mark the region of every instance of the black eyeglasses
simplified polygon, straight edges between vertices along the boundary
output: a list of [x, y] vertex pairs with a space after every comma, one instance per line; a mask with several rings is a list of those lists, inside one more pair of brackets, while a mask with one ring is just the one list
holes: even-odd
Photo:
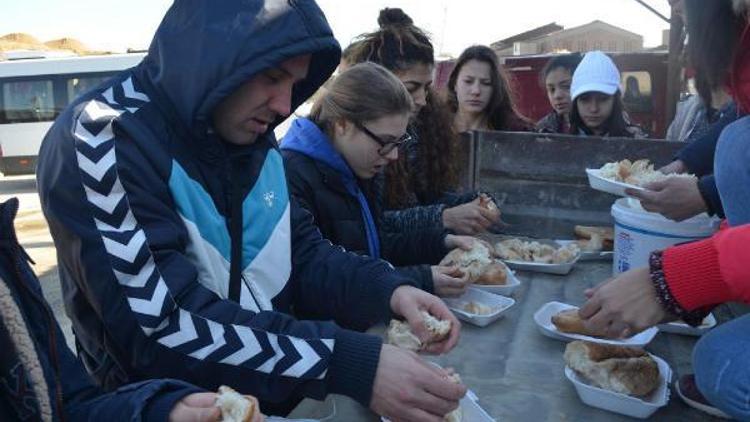
[[378, 150], [378, 154], [382, 156], [386, 156], [392, 152], [395, 149], [402, 146], [412, 140], [412, 138], [407, 132], [395, 141], [385, 141], [383, 140], [368, 129], [361, 123], [355, 122], [355, 126], [370, 137], [373, 140], [380, 145], [380, 149]]

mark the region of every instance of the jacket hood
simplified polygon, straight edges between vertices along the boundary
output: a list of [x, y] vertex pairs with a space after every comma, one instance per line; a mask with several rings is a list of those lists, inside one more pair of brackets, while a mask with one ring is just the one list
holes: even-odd
[[300, 118], [293, 121], [289, 130], [284, 137], [280, 148], [283, 150], [289, 150], [296, 151], [329, 166], [342, 176], [348, 189], [352, 190], [351, 185], [352, 181], [356, 184], [355, 176], [343, 157], [333, 147], [327, 135], [313, 122], [306, 118]]
[[[250, 78], [288, 59], [302, 55], [312, 54], [308, 76], [294, 86], [292, 97], [292, 111], [313, 94], [329, 77], [339, 63], [340, 48], [322, 12], [314, 1], [308, 0], [176, 0], [167, 12], [156, 32], [146, 57], [139, 67], [140, 72], [159, 97], [168, 103], [176, 117], [193, 133], [204, 134], [210, 125], [211, 112], [217, 104]], [[269, 128], [270, 132], [285, 116], [280, 117]]]

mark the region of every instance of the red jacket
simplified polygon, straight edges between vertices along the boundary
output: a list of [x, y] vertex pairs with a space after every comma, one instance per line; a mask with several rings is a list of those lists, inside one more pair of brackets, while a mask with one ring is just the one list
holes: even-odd
[[[670, 248], [663, 253], [663, 268], [670, 291], [681, 306], [690, 311], [706, 306], [711, 306], [730, 301], [738, 301], [750, 303], [750, 255], [748, 247], [750, 243], [750, 224], [731, 228], [725, 228], [709, 239]], [[741, 113], [750, 113], [750, 23], [743, 33], [731, 73], [731, 91]]]

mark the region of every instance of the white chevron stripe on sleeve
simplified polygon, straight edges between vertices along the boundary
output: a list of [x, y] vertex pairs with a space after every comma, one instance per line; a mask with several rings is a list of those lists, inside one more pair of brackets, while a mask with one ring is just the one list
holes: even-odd
[[261, 365], [257, 367], [257, 370], [264, 373], [271, 373], [278, 362], [285, 357], [285, 354], [278, 344], [278, 337], [275, 335], [270, 333], [266, 333], [270, 344], [273, 350], [273, 355]]
[[143, 288], [151, 277], [156, 269], [153, 258], [149, 258], [147, 264], [142, 267], [137, 274], [134, 275], [121, 272], [113, 269], [115, 275], [118, 280], [119, 284], [125, 286], [133, 288]]
[[144, 245], [146, 239], [143, 230], [139, 229], [132, 237], [127, 244], [122, 244], [105, 236], [102, 236], [105, 248], [109, 254], [126, 261], [130, 263], [133, 263]]
[[179, 313], [179, 331], [163, 337], [157, 340], [159, 343], [170, 348], [176, 347], [191, 341], [197, 339], [198, 337], [191, 315], [186, 311], [180, 308]]
[[109, 169], [115, 164], [115, 149], [111, 148], [104, 156], [100, 158], [98, 162], [94, 162], [79, 152], [77, 152], [77, 158], [80, 169], [98, 182], [100, 182]]
[[297, 362], [286, 370], [282, 375], [287, 376], [295, 377], [297, 378], [302, 376], [308, 372], [314, 366], [322, 360], [315, 350], [311, 348], [309, 344], [305, 341], [297, 338], [290, 338], [289, 339], [296, 350], [301, 356]]
[[238, 366], [252, 358], [262, 351], [257, 338], [253, 332], [253, 330], [247, 327], [235, 325], [232, 326], [241, 342], [243, 347], [221, 361], [221, 363], [224, 363]]
[[118, 103], [114, 100], [114, 96], [113, 87], [110, 87], [102, 93], [103, 96], [108, 103], [112, 104], [116, 104]]
[[114, 182], [114, 185], [111, 190], [106, 196], [92, 189], [83, 184], [88, 201], [109, 214], [112, 214], [123, 198], [125, 194], [124, 190], [118, 179]]
[[118, 227], [115, 227], [108, 224], [95, 218], [96, 228], [101, 232], [107, 233], [108, 232], [122, 233], [127, 231], [131, 231], [135, 230], [136, 226], [136, 221], [129, 208], [125, 217]]
[[335, 342], [333, 339], [321, 339], [322, 343], [332, 352], [333, 352], [333, 350]]
[[134, 312], [146, 315], [155, 316], [160, 316], [164, 300], [168, 292], [168, 289], [165, 282], [160, 278], [154, 291], [152, 298], [148, 300], [129, 297], [128, 301], [131, 308]]
[[210, 320], [205, 319], [208, 325], [212, 340], [212, 343], [204, 347], [189, 354], [191, 357], [202, 360], [218, 349], [224, 346], [226, 343], [224, 336], [225, 329], [222, 325]]
[[95, 135], [88, 131], [83, 125], [79, 119], [76, 123], [74, 131], [74, 137], [79, 140], [89, 145], [94, 148], [96, 148], [103, 143], [113, 139], [114, 135], [111, 126], [111, 122], [106, 125], [97, 135]]
[[112, 119], [120, 116], [123, 112], [119, 110], [114, 109], [107, 104], [95, 100], [93, 100], [88, 102], [82, 111], [93, 121], [97, 121], [103, 119]]
[[128, 77], [123, 83], [122, 85], [125, 97], [130, 99], [134, 99], [146, 102], [150, 101], [149, 97], [142, 93], [135, 90], [132, 80], [132, 77]]
[[170, 323], [169, 318], [164, 318], [160, 324], [155, 328], [148, 327], [142, 326], [141, 327], [144, 333], [147, 337], [150, 337], [153, 333], [158, 332], [166, 328], [169, 324]]

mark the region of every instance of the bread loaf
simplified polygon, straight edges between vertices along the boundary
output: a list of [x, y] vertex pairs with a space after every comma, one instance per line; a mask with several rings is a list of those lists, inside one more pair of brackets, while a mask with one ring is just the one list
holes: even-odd
[[[412, 332], [409, 323], [395, 319], [390, 321], [389, 328], [387, 331], [387, 339], [388, 343], [407, 350], [418, 351], [424, 346], [423, 342]], [[426, 328], [430, 336], [428, 343], [436, 342], [440, 341], [449, 335], [452, 325], [450, 320], [441, 320], [424, 311], [420, 311]]]
[[619, 393], [635, 396], [646, 396], [656, 389], [661, 382], [658, 365], [653, 358], [641, 349], [599, 344], [580, 341], [575, 341], [567, 344], [564, 356], [565, 362], [569, 367], [594, 386]]
[[216, 406], [220, 408], [223, 422], [251, 422], [256, 411], [255, 404], [256, 403], [227, 386], [220, 386], [216, 398]]
[[579, 334], [590, 336], [597, 336], [586, 328], [578, 313], [578, 309], [567, 309], [552, 316], [551, 320], [553, 324], [560, 331], [564, 333]]
[[453, 250], [446, 255], [440, 263], [440, 265], [447, 266], [458, 266], [460, 270], [468, 275], [468, 280], [473, 283], [495, 285], [505, 284], [507, 280], [507, 268], [500, 262], [496, 261], [491, 258], [491, 250], [483, 243], [479, 242], [475, 242], [473, 247], [469, 252], [458, 248]]

